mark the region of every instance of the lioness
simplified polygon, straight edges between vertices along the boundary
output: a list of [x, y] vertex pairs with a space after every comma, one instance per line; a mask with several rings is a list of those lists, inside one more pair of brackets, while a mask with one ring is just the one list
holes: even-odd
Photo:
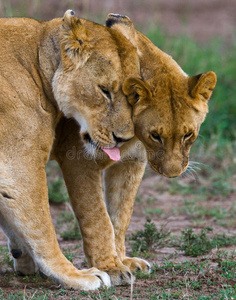
[[[93, 145], [90, 138], [84, 143], [83, 135], [87, 135], [86, 131], [79, 135], [78, 125], [73, 121], [62, 120], [58, 125], [56, 139], [53, 150], [53, 156], [58, 162], [62, 169], [74, 211], [79, 223], [83, 238], [84, 249], [89, 265], [94, 266], [109, 273], [113, 284], [119, 284], [132, 281], [122, 271], [122, 263], [132, 270], [141, 269], [146, 272], [150, 271], [149, 263], [141, 259], [127, 257], [125, 251], [125, 234], [129, 224], [137, 191], [142, 178], [147, 160], [152, 168], [158, 173], [168, 177], [175, 177], [187, 170], [188, 164], [190, 147], [197, 137], [200, 126], [204, 119], [208, 110], [207, 103], [216, 84], [216, 76], [214, 72], [209, 72], [192, 77], [188, 77], [174, 60], [155, 46], [143, 35], [134, 29], [130, 20], [126, 17], [118, 15], [108, 15], [107, 26], [123, 32], [138, 49], [142, 78], [146, 81], [144, 82], [135, 78], [127, 79], [124, 84], [123, 89], [133, 107], [133, 119], [135, 127], [135, 137], [120, 147], [121, 159], [115, 163], [98, 148], [90, 158], [86, 156], [87, 152]], [[102, 189], [102, 183], [104, 187], [104, 195]], [[102, 170], [104, 176], [102, 181]]]
[[[84, 20], [76, 18], [73, 11], [69, 10], [65, 14], [63, 19], [57, 19], [47, 22], [40, 22], [25, 18], [18, 19], [12, 18], [0, 19], [0, 176], [0, 223], [9, 240], [9, 248], [14, 258], [15, 270], [24, 274], [40, 271], [66, 287], [94, 290], [103, 284], [110, 286], [110, 279], [107, 274], [96, 269], [79, 271], [64, 257], [59, 248], [49, 211], [45, 166], [51, 152], [55, 133], [55, 129], [63, 114], [69, 118], [73, 118], [80, 127], [85, 142], [90, 142], [93, 148], [103, 149], [115, 160], [119, 159], [118, 146], [134, 137], [134, 131], [131, 115], [131, 108], [122, 92], [122, 85], [125, 79], [131, 76], [139, 77], [140, 68], [136, 49], [123, 34], [115, 30]], [[125, 275], [132, 277], [128, 268], [122, 265]], [[114, 233], [111, 225], [108, 239]]]

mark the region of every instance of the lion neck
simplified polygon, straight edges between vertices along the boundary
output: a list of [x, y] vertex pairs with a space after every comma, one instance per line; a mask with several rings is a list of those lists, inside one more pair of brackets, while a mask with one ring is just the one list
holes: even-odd
[[60, 32], [60, 28], [62, 24], [62, 18], [58, 19], [54, 19], [50, 21], [43, 23], [43, 27], [39, 49], [39, 67], [41, 75], [42, 83], [43, 83], [44, 91], [46, 94], [48, 99], [56, 104], [53, 94], [52, 89], [52, 81], [53, 77], [61, 62], [60, 45], [59, 36]]
[[137, 41], [136, 41], [138, 48], [140, 51], [140, 63], [141, 75], [144, 80], [151, 83], [152, 88], [156, 86], [159, 79], [164, 73], [168, 75], [168, 77], [173, 79], [173, 83], [185, 81], [188, 76], [186, 74], [172, 57], [167, 54], [161, 50], [156, 46], [145, 36], [139, 32], [137, 32]]

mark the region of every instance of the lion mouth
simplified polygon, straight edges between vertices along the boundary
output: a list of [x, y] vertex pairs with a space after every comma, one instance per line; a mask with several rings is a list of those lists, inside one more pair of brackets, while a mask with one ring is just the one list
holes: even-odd
[[119, 161], [121, 156], [120, 155], [120, 149], [118, 147], [106, 148], [100, 147], [94, 142], [89, 134], [90, 133], [85, 133], [83, 137], [84, 140], [89, 143], [89, 144], [97, 149], [101, 149], [103, 151], [108, 155], [111, 160], [115, 161]]
[[119, 161], [121, 156], [120, 155], [120, 149], [118, 147], [115, 147], [111, 148], [101, 148], [109, 157], [111, 160], [115, 161]]
[[85, 133], [83, 137], [84, 141], [88, 142], [89, 144], [97, 148], [96, 142], [95, 144], [92, 139], [88, 133]]

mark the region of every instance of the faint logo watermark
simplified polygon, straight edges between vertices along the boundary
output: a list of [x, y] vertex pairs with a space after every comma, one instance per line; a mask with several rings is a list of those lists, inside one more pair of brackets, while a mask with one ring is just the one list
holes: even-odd
[[[160, 160], [164, 160], [165, 151], [163, 150], [153, 151], [155, 150], [149, 150], [145, 149], [143, 144], [139, 141], [137, 142], [136, 142], [134, 147], [129, 148], [122, 151], [122, 161], [135, 160], [141, 162], [145, 162], [148, 160], [147, 159], [151, 161]], [[95, 148], [91, 151], [84, 146], [83, 148], [77, 149], [76, 146], [72, 146], [72, 148], [66, 152], [66, 158], [69, 160], [81, 160], [79, 159], [86, 160], [98, 160], [96, 161], [102, 160], [100, 161], [107, 159], [107, 154], [101, 150]]]

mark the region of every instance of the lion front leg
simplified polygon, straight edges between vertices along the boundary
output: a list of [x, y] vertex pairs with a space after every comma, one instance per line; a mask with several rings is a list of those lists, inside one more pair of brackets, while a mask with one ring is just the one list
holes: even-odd
[[101, 171], [104, 166], [104, 161], [95, 160], [86, 154], [79, 132], [79, 126], [73, 121], [63, 120], [58, 125], [56, 137], [51, 157], [57, 160], [62, 170], [67, 187], [73, 209], [76, 217], [78, 221], [83, 239], [83, 244], [84, 250], [89, 266], [96, 267], [101, 270], [105, 271], [110, 275], [112, 284], [117, 285], [130, 283], [133, 281], [133, 277], [128, 267], [123, 264], [117, 254], [115, 244], [115, 237], [113, 227], [105, 205], [102, 188], [102, 176]]
[[128, 160], [123, 162], [119, 162], [113, 165], [104, 172], [105, 192], [105, 196], [108, 212], [114, 228], [116, 248], [118, 254], [123, 263], [124, 264], [129, 267], [132, 272], [140, 270], [147, 273], [151, 272], [151, 265], [146, 261], [139, 258], [131, 258], [126, 256], [125, 243], [125, 235], [129, 225], [133, 210], [134, 201], [145, 169], [145, 163], [137, 160]]
[[[83, 239], [83, 247], [89, 266], [97, 267], [99, 269], [105, 271], [110, 275], [112, 284], [115, 285], [120, 285], [130, 283], [133, 281], [133, 277], [129, 269], [121, 261], [116, 252], [114, 230], [110, 219], [106, 209], [105, 202], [103, 198], [101, 178], [101, 171], [94, 169], [90, 169], [90, 161], [86, 164], [66, 160], [60, 165], [63, 171], [63, 175], [65, 180], [74, 212], [78, 221]], [[76, 169], [76, 163], [80, 166]]]
[[[30, 165], [26, 163], [27, 157], [23, 156], [19, 160], [21, 163], [21, 168], [17, 168], [22, 172], [20, 177], [16, 172], [12, 178], [7, 178], [7, 174], [11, 174], [11, 169], [5, 165], [3, 170], [6, 171], [0, 186], [0, 214], [5, 220], [1, 219], [1, 225], [10, 241], [9, 244], [11, 251], [16, 260], [19, 259], [19, 263], [16, 263], [16, 267], [21, 271], [28, 273], [31, 266], [27, 265], [26, 257], [30, 258], [29, 264], [33, 263], [34, 269], [45, 275], [66, 288], [70, 288], [88, 290], [93, 290], [98, 288], [104, 284], [110, 287], [110, 279], [107, 274], [94, 268], [87, 270], [79, 270], [74, 267], [72, 263], [67, 260], [60, 250], [50, 215], [47, 192], [46, 177], [44, 164], [40, 164], [40, 157], [37, 161], [37, 166], [33, 164]], [[16, 163], [15, 168], [17, 169]]]

